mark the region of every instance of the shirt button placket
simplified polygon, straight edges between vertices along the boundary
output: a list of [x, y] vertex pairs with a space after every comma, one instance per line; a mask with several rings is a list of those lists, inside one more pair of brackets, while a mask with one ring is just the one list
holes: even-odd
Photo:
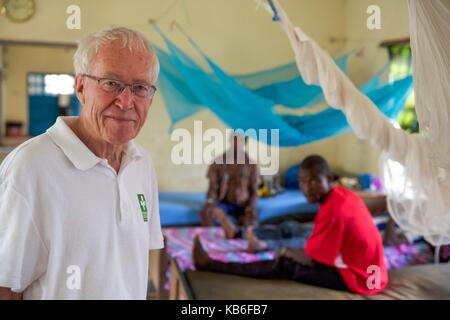
[[117, 179], [119, 196], [120, 202], [120, 208], [122, 219], [123, 220], [125, 220], [129, 218], [128, 206], [127, 205], [126, 200], [125, 191], [119, 177]]

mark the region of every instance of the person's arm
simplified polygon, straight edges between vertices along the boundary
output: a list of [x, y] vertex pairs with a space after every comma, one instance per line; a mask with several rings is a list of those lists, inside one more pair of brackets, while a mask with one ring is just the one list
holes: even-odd
[[249, 191], [249, 199], [247, 205], [245, 209], [246, 221], [246, 225], [251, 225], [255, 223], [257, 219], [257, 209], [256, 204], [258, 196], [257, 193], [258, 185], [259, 171], [257, 165], [250, 165], [251, 174], [250, 172]]
[[10, 287], [16, 291], [23, 292], [35, 281], [45, 273], [48, 262], [49, 252], [43, 240], [39, 221], [33, 219], [33, 207], [28, 201], [24, 194], [16, 189], [17, 184], [17, 180], [12, 181], [5, 179], [0, 175], [0, 253], [0, 294], [2, 299], [20, 299], [22, 295], [11, 291]]
[[200, 218], [202, 226], [212, 226], [214, 223], [213, 210], [217, 202], [219, 195], [219, 179], [218, 175], [219, 175], [217, 166], [215, 164], [211, 164], [208, 170], [207, 177], [209, 180], [209, 185], [208, 190], [206, 194], [206, 201], [202, 208], [200, 212]]
[[0, 287], [0, 300], [23, 300], [23, 294], [21, 293], [17, 293], [10, 290], [12, 289], [8, 288]]
[[217, 201], [219, 194], [219, 175], [217, 165], [213, 164], [211, 164], [208, 170], [207, 177], [209, 181], [209, 185], [207, 193], [206, 202], [208, 204], [215, 204]]
[[338, 267], [339, 263], [339, 257], [341, 253], [341, 248], [345, 230], [345, 219], [337, 212], [323, 212], [318, 214], [315, 220], [313, 230], [311, 235], [306, 242], [305, 251], [306, 255], [315, 261], [326, 265]]

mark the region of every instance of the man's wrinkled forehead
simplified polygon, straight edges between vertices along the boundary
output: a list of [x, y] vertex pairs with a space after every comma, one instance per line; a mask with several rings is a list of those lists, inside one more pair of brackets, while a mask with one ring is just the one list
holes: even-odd
[[132, 82], [146, 83], [150, 81], [152, 76], [153, 58], [148, 51], [143, 48], [138, 47], [133, 49], [133, 50], [120, 44], [120, 42], [111, 42], [101, 47], [91, 61], [90, 70], [96, 70], [102, 73], [101, 76], [107, 78], [122, 80], [124, 75], [132, 72]]

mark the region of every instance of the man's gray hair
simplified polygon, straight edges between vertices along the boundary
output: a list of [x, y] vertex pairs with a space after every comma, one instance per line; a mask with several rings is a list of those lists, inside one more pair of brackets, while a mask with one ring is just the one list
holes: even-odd
[[145, 36], [140, 33], [140, 32], [123, 27], [110, 27], [89, 35], [79, 41], [78, 47], [73, 57], [74, 63], [75, 74], [88, 74], [91, 61], [96, 55], [102, 46], [110, 42], [117, 40], [121, 41], [124, 47], [128, 47], [130, 51], [137, 49], [145, 49], [151, 57], [153, 62], [152, 74], [151, 78], [152, 80], [152, 84], [155, 84], [159, 73], [159, 61], [152, 46]]

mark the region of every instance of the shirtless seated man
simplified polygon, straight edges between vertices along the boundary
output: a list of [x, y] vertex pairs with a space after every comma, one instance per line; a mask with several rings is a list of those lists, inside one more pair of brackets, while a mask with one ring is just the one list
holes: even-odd
[[[258, 177], [258, 168], [256, 163], [253, 163], [245, 150], [245, 146], [247, 138], [236, 133], [231, 136], [232, 147], [226, 152], [221, 155], [210, 165], [207, 176], [209, 180], [209, 186], [207, 194], [207, 199], [200, 213], [201, 222], [203, 226], [211, 226], [215, 223], [214, 218], [219, 213], [233, 219], [236, 224], [247, 226], [257, 223], [257, 212], [256, 208]], [[238, 236], [238, 233], [232, 236]]]

